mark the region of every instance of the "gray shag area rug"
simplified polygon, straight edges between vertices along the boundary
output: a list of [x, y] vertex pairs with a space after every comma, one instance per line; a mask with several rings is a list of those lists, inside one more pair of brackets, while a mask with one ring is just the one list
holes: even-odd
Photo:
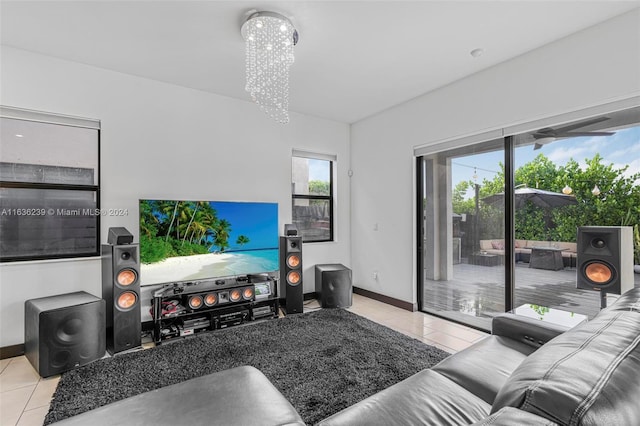
[[62, 374], [45, 420], [45, 425], [128, 397], [200, 376], [242, 365], [251, 365], [261, 370], [292, 404], [307, 424], [313, 424], [444, 359], [448, 353], [342, 309], [325, 309], [301, 314], [201, 334], [153, 348], [102, 359], [80, 368]]

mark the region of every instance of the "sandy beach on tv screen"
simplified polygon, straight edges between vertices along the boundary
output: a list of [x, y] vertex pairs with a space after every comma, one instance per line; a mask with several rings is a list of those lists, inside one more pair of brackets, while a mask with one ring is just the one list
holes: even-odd
[[141, 265], [141, 283], [144, 285], [180, 281], [201, 279], [211, 277], [212, 272], [219, 268], [221, 274], [225, 269], [227, 262], [234, 255], [228, 254], [215, 254], [211, 253], [198, 255], [175, 257], [168, 258], [160, 262], [151, 264], [145, 264]]

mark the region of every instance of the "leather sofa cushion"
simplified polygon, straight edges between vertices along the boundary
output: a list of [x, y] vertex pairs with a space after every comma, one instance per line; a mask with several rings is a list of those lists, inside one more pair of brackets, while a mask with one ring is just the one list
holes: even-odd
[[640, 311], [602, 311], [591, 321], [580, 325], [557, 337], [529, 356], [513, 373], [499, 392], [492, 407], [493, 413], [507, 406], [515, 407], [547, 418], [560, 424], [573, 425], [636, 425], [640, 416], [640, 383], [638, 373], [640, 369]]
[[536, 350], [533, 347], [501, 336], [489, 336], [470, 347], [447, 358], [435, 366], [432, 370], [441, 374], [482, 399], [488, 404], [492, 404], [499, 390], [511, 374], [529, 354]]
[[218, 425], [222, 426], [239, 425], [297, 425], [304, 426], [304, 422], [294, 408], [263, 374], [254, 367], [246, 366], [222, 371], [182, 382], [127, 398], [58, 422], [56, 425], [98, 426], [131, 425]]
[[631, 290], [618, 297], [616, 301], [605, 309], [607, 312], [616, 311], [633, 311], [640, 312], [640, 287]]
[[503, 313], [494, 317], [492, 321], [492, 334], [505, 337], [522, 343], [530, 346], [536, 349], [569, 329], [568, 327], [518, 315], [511, 313]]
[[510, 407], [506, 407], [480, 421], [470, 426], [550, 426], [558, 426], [557, 423], [531, 413]]
[[489, 415], [490, 405], [440, 374], [431, 370], [424, 370], [354, 405], [343, 410], [320, 422], [318, 426], [351, 425], [373, 426], [377, 425], [384, 426], [435, 425], [443, 426], [469, 424], [480, 420]]

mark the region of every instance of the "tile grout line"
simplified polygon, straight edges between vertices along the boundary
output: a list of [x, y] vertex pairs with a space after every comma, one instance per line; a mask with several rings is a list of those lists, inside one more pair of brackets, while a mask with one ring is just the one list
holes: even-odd
[[[41, 408], [43, 406], [34, 407], [28, 410], [26, 409], [34, 396], [35, 393], [38, 387], [42, 382], [42, 378], [40, 378], [36, 384], [36, 385], [33, 390], [33, 391], [29, 397], [20, 417], [21, 418], [24, 413], [28, 411], [30, 411], [37, 408]], [[50, 404], [50, 399], [49, 401], [49, 406]]]
[[10, 392], [16, 390], [26, 388], [26, 387], [33, 386], [33, 388], [23, 407], [20, 410], [19, 409], [20, 413], [14, 425], [15, 426], [19, 424], [21, 419], [24, 414], [26, 410], [25, 410], [28, 404], [28, 403], [33, 395], [37, 386], [37, 382], [35, 385], [31, 385], [19, 387], [5, 392]]

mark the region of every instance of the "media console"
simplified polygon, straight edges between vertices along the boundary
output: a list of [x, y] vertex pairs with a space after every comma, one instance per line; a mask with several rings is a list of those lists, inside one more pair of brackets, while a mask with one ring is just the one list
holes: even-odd
[[156, 345], [170, 339], [190, 336], [201, 332], [225, 328], [260, 319], [278, 318], [279, 302], [277, 294], [277, 278], [268, 274], [252, 275], [184, 282], [168, 283], [154, 293], [152, 299], [153, 337]]

